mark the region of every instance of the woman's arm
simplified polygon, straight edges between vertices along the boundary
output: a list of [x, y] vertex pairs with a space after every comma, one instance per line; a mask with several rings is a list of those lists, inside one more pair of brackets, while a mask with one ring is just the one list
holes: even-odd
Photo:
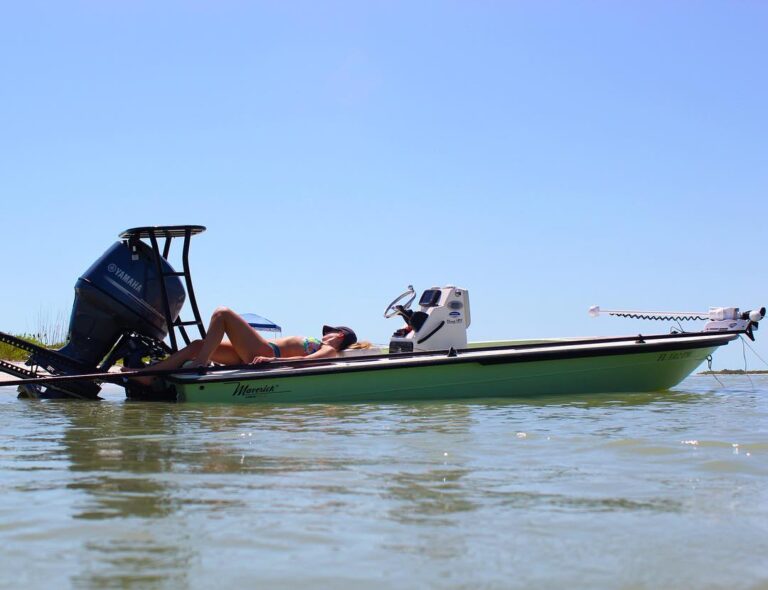
[[292, 361], [309, 359], [332, 358], [338, 356], [338, 352], [332, 346], [323, 344], [320, 349], [313, 353], [305, 356], [279, 357], [280, 358], [257, 356], [252, 360], [251, 364], [257, 364], [271, 362], [275, 360], [286, 361]]

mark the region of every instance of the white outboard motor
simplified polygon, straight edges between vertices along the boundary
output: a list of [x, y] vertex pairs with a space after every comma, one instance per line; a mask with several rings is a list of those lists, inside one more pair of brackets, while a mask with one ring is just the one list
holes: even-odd
[[[462, 349], [467, 347], [467, 329], [471, 322], [468, 292], [464, 289], [451, 285], [443, 287], [433, 287], [424, 291], [418, 303], [419, 307], [417, 311], [409, 309], [415, 298], [415, 292], [412, 286], [389, 305], [385, 313], [385, 317], [401, 316], [406, 321], [406, 326], [396, 331], [390, 339], [389, 353]], [[404, 305], [398, 305], [398, 301], [410, 297]]]

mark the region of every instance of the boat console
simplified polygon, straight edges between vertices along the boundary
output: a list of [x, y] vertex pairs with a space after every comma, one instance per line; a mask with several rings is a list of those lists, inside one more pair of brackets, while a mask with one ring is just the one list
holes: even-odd
[[442, 350], [463, 349], [467, 347], [467, 329], [471, 322], [468, 290], [456, 286], [432, 287], [423, 292], [418, 302], [419, 310], [409, 309], [417, 294], [410, 284], [408, 289], [394, 300], [385, 310], [384, 317], [388, 318], [399, 316], [405, 321], [405, 326], [395, 331], [390, 340], [389, 353], [405, 353]]

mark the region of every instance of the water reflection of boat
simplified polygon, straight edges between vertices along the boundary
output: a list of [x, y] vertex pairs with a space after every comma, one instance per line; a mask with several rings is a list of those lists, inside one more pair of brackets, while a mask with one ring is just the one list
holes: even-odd
[[[398, 317], [406, 324], [394, 332], [387, 347], [348, 353], [338, 358], [272, 362], [268, 364], [156, 372], [158, 386], [150, 389], [129, 379], [129, 373], [117, 378], [105, 373], [119, 360], [127, 367], [143, 367], [142, 358], [158, 358], [178, 349], [179, 342], [191, 342], [186, 328], [194, 325], [202, 336], [206, 335], [194, 295], [187, 257], [191, 237], [205, 230], [201, 225], [131, 228], [87, 270], [77, 283], [68, 343], [60, 351], [46, 351], [0, 332], [0, 340], [30, 351], [30, 370], [0, 363], [0, 369], [21, 378], [21, 392], [29, 396], [98, 397], [100, 382], [118, 379], [129, 398], [205, 402], [345, 402], [454, 399], [665, 390], [678, 384], [718, 348], [745, 334], [751, 338], [766, 309], [742, 312], [737, 308], [716, 308], [704, 313], [673, 313], [617, 311], [608, 313], [638, 318], [708, 320], [702, 331], [604, 338], [470, 343], [466, 336], [471, 320], [468, 291], [456, 286], [433, 287], [422, 292], [417, 309], [410, 309], [417, 296], [412, 286], [387, 306], [384, 317]], [[183, 237], [183, 271], [176, 272], [168, 261], [172, 240]], [[188, 294], [194, 320], [182, 321], [179, 315]], [[35, 367], [43, 367], [52, 375], [41, 377]], [[166, 239], [161, 251], [160, 238]]]

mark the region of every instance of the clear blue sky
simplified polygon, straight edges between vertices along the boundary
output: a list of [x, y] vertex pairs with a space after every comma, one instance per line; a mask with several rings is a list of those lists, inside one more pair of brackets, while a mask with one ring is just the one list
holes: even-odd
[[[468, 288], [472, 299], [471, 339], [667, 331], [667, 326], [586, 316], [588, 306], [699, 311], [713, 305], [755, 306], [768, 304], [765, 218], [768, 190], [768, 4], [763, 2], [665, 1], [394, 2], [97, 1], [45, 2], [4, 2], [0, 27], [0, 185], [2, 195], [0, 331], [34, 330], [40, 311], [69, 310], [75, 279], [129, 226], [193, 223], [209, 227], [193, 244], [192, 263], [201, 308], [207, 316], [218, 304], [264, 315], [282, 324], [286, 333], [317, 334], [320, 323], [346, 323], [366, 339], [385, 343], [396, 324], [381, 317], [384, 306], [410, 282], [420, 289], [449, 282]], [[744, 365], [738, 343], [716, 357], [716, 367]], [[755, 349], [768, 360], [768, 321]]]

